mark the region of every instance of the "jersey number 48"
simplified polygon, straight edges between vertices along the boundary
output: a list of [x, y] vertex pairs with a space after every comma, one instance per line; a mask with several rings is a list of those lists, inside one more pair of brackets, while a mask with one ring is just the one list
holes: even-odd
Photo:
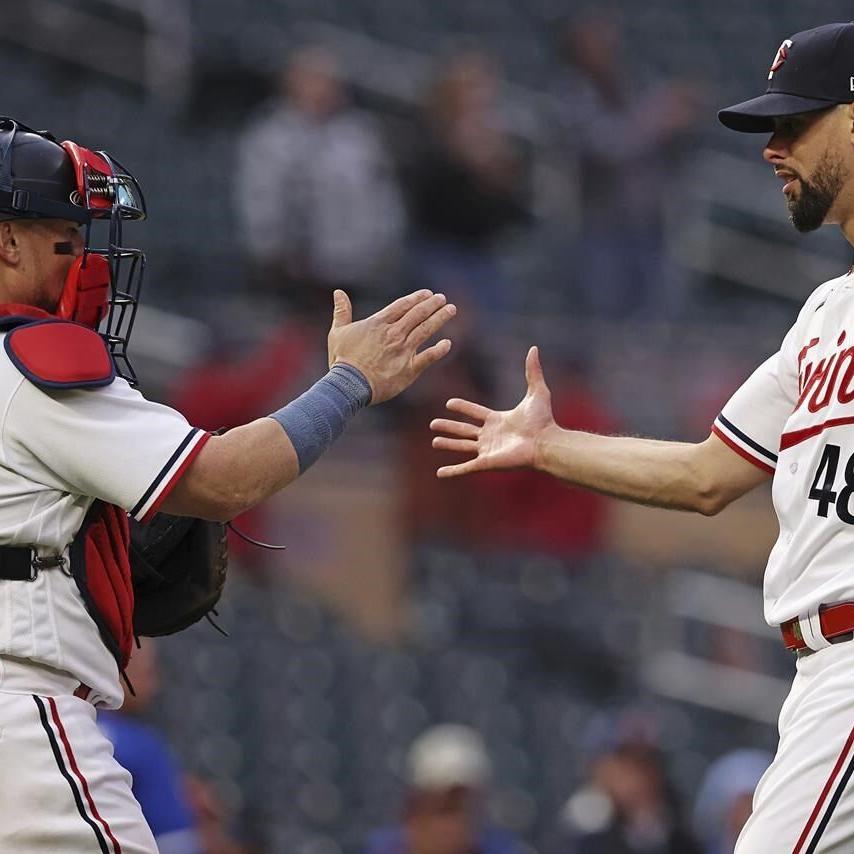
[[817, 514], [821, 517], [828, 517], [830, 506], [834, 505], [838, 518], [848, 524], [854, 524], [854, 517], [849, 506], [854, 489], [854, 453], [849, 457], [845, 465], [844, 476], [845, 484], [837, 493], [834, 489], [842, 448], [833, 444], [826, 444], [807, 498], [818, 503]]

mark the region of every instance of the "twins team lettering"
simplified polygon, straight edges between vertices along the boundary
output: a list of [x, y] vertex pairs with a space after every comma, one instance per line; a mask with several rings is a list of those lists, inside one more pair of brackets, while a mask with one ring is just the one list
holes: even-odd
[[846, 332], [842, 331], [837, 340], [837, 350], [830, 355], [822, 358], [817, 362], [805, 363], [809, 351], [818, 345], [820, 338], [814, 338], [800, 350], [798, 359], [799, 381], [799, 397], [793, 411], [798, 411], [805, 403], [809, 412], [815, 413], [829, 406], [834, 398], [841, 404], [847, 404], [854, 401], [854, 346], [842, 348], [846, 338]]

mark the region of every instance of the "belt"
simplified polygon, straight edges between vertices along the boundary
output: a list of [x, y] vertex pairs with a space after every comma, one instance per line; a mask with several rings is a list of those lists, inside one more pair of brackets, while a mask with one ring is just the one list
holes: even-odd
[[[834, 644], [844, 642], [854, 638], [854, 602], [846, 602], [833, 605], [822, 605], [819, 609], [819, 622], [821, 633], [827, 641]], [[812, 651], [803, 638], [799, 618], [794, 618], [779, 625], [786, 648], [802, 655], [809, 655]]]
[[56, 555], [45, 557], [40, 557], [34, 553], [34, 548], [24, 547], [0, 546], [0, 579], [11, 580], [34, 581], [40, 570], [58, 567], [65, 571], [66, 559], [61, 555]]

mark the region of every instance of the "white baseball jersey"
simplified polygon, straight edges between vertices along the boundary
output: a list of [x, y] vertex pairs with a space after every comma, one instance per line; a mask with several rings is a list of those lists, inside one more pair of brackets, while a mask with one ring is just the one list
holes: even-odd
[[765, 618], [771, 626], [815, 612], [820, 605], [854, 599], [854, 276], [851, 272], [821, 285], [806, 302], [778, 352], [759, 367], [725, 405], [712, 430], [737, 453], [774, 476], [772, 494], [781, 532], [769, 557], [764, 580]]
[[[68, 553], [68, 548], [95, 498], [120, 506], [141, 521], [151, 516], [210, 435], [189, 425], [184, 417], [172, 409], [146, 400], [120, 377], [104, 388], [44, 391], [25, 379], [0, 347], [0, 545], [24, 546], [38, 545], [40, 554]], [[67, 673], [91, 689], [90, 702], [117, 708], [123, 700], [118, 668], [85, 607], [75, 581], [60, 569], [42, 570], [33, 582], [0, 580], [0, 671], [6, 655]]]

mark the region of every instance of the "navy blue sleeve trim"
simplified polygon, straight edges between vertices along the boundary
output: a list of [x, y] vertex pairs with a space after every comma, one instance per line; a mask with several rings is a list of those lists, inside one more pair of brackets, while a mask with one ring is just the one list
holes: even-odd
[[778, 456], [764, 448], [753, 440], [733, 424], [720, 413], [718, 420], [732, 433], [752, 449], [776, 464], [778, 460]]
[[163, 480], [169, 473], [194, 437], [200, 432], [203, 432], [198, 428], [192, 428], [173, 454], [162, 468], [141, 498], [130, 512], [130, 515], [135, 517], [144, 506]]

